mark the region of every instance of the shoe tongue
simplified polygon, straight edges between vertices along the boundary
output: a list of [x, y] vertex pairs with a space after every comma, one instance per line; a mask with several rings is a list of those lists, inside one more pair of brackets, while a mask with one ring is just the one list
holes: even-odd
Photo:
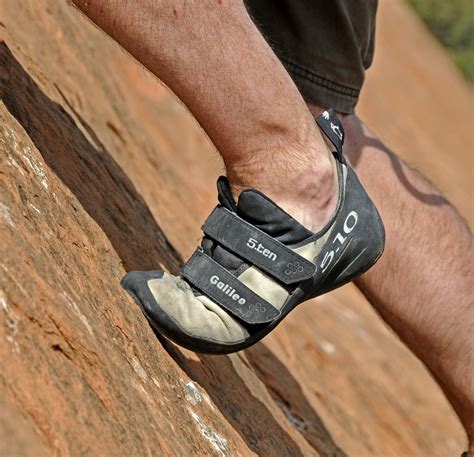
[[313, 235], [313, 232], [307, 229], [288, 214], [269, 198], [257, 190], [251, 189], [247, 189], [240, 194], [237, 207], [237, 214], [245, 220], [279, 241], [288, 246], [296, 244], [304, 240]]

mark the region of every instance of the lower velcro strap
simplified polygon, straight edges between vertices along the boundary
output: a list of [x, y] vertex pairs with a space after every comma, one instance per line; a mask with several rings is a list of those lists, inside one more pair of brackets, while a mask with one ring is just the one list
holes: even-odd
[[181, 270], [181, 275], [204, 294], [235, 316], [247, 323], [252, 324], [258, 324], [271, 322], [280, 315], [280, 311], [250, 289], [223, 267], [203, 252], [202, 248], [198, 247], [191, 257]]

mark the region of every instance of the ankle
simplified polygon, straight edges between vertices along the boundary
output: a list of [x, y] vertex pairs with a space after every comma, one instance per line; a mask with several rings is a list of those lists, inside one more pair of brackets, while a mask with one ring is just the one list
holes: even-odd
[[337, 173], [335, 161], [325, 146], [324, 154], [311, 148], [304, 152], [299, 149], [285, 150], [284, 154], [261, 150], [251, 155], [244, 161], [227, 164], [227, 173], [235, 198], [243, 189], [254, 188], [264, 193], [297, 220], [309, 229], [316, 231], [323, 227], [335, 210], [338, 196], [337, 185]]
[[332, 174], [332, 169], [329, 152], [325, 146], [319, 151], [309, 145], [305, 151], [303, 148], [279, 145], [273, 148], [269, 147], [254, 149], [235, 160], [227, 160], [225, 164], [228, 178], [232, 185], [233, 191], [236, 197], [244, 189], [256, 186], [263, 192], [270, 191], [274, 193], [280, 192], [286, 194], [296, 193], [300, 194], [304, 188], [308, 187], [309, 182], [321, 181], [325, 182]]

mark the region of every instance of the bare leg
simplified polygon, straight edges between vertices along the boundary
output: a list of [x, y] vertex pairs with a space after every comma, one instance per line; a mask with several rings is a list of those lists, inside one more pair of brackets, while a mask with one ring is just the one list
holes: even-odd
[[107, 32], [174, 91], [194, 115], [223, 157], [234, 193], [246, 187], [255, 187], [266, 193], [303, 224], [315, 230], [323, 226], [334, 210], [337, 202], [337, 187], [334, 162], [301, 96], [291, 79], [254, 25], [241, 1], [199, 1], [143, 0], [132, 2], [121, 2], [117, 0], [74, 0], [75, 4], [98, 25]]
[[[380, 261], [356, 283], [385, 320], [414, 353], [425, 363], [441, 386], [463, 422], [472, 444], [474, 437], [474, 342], [473, 263], [474, 251], [471, 233], [453, 207], [427, 180], [406, 165], [363, 125], [356, 115], [342, 116], [346, 134], [346, 145], [345, 152], [380, 212], [386, 228], [386, 250]], [[316, 115], [322, 110], [318, 106], [309, 106]]]

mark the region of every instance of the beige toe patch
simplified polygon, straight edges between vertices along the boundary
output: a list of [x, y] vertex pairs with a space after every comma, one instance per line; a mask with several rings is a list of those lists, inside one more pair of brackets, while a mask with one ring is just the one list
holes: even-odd
[[220, 307], [205, 296], [196, 297], [188, 284], [180, 277], [176, 277], [165, 272], [161, 279], [152, 279], [148, 281], [148, 286], [155, 299], [162, 309], [189, 335], [212, 341], [231, 344], [238, 342], [248, 337], [248, 332], [234, 319]]

